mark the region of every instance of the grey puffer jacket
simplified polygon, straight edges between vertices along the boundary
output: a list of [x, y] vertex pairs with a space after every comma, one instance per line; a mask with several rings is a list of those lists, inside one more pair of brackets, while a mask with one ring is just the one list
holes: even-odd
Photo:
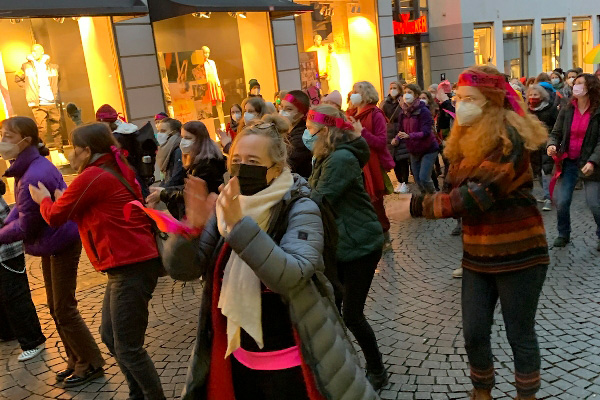
[[[310, 198], [302, 198], [293, 202], [288, 215], [288, 227], [279, 245], [249, 217], [245, 217], [230, 231], [227, 241], [231, 248], [249, 265], [264, 284], [272, 291], [279, 294], [288, 306], [291, 320], [300, 337], [302, 355], [315, 377], [319, 390], [327, 399], [368, 400], [379, 398], [367, 380], [346, 333], [345, 327], [334, 304], [331, 286], [323, 274], [324, 268], [322, 259], [323, 243], [323, 227], [319, 207]], [[217, 258], [225, 241], [219, 234], [215, 217], [207, 223], [199, 239], [189, 241], [181, 237], [171, 237], [165, 245], [164, 262], [183, 264], [205, 280], [196, 343], [190, 362], [186, 384], [182, 396], [184, 400], [206, 399], [206, 384], [210, 366], [212, 329], [211, 324], [211, 305], [214, 270]], [[283, 200], [283, 206], [299, 191], [308, 195], [309, 189], [305, 180], [295, 174], [295, 184]]]

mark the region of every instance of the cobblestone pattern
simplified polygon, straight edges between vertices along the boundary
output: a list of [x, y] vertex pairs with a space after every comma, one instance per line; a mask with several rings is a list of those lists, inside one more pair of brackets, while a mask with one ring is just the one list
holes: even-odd
[[[391, 375], [390, 384], [381, 391], [382, 399], [466, 399], [470, 384], [461, 326], [460, 295], [460, 280], [451, 278], [451, 273], [461, 262], [461, 238], [449, 236], [455, 221], [410, 220], [392, 223], [393, 251], [385, 255], [377, 271], [365, 312], [374, 328]], [[543, 359], [542, 385], [538, 398], [559, 399], [592, 399], [600, 394], [600, 310], [598, 297], [600, 282], [600, 258], [596, 249], [595, 224], [584, 204], [582, 193], [577, 191], [572, 209], [573, 227], [572, 242], [566, 249], [551, 250], [552, 262], [541, 299], [538, 315], [538, 330]], [[128, 390], [122, 374], [100, 339], [98, 331], [105, 283], [104, 276], [95, 272], [87, 260], [82, 258], [78, 284], [79, 308], [107, 359], [106, 376], [81, 387], [66, 390], [56, 383], [54, 375], [65, 366], [64, 352], [47, 308], [39, 258], [28, 258], [28, 271], [35, 304], [47, 339], [46, 350], [39, 357], [24, 363], [16, 361], [20, 350], [16, 341], [0, 344], [0, 398], [12, 400], [32, 399], [127, 399]], [[147, 348], [159, 372], [168, 399], [178, 398], [185, 378], [187, 363], [194, 342], [201, 288], [198, 282], [183, 284], [162, 277], [151, 301], [150, 319], [146, 342]], [[510, 399], [515, 396], [512, 357], [498, 307], [493, 330], [493, 349], [496, 360], [497, 386], [493, 393], [495, 399]], [[544, 213], [549, 241], [555, 237], [555, 213]], [[387, 200], [388, 211], [393, 222], [400, 200], [395, 194]]]

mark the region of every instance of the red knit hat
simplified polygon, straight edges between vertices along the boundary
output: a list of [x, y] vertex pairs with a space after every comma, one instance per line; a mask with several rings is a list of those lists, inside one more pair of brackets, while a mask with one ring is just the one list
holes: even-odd
[[107, 122], [111, 123], [116, 121], [119, 117], [118, 112], [111, 106], [107, 104], [104, 104], [97, 110], [96, 115], [96, 120], [100, 122]]

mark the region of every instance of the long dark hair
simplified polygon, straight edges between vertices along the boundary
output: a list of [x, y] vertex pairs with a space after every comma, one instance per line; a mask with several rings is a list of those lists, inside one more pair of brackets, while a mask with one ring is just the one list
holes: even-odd
[[23, 138], [29, 137], [32, 138], [31, 145], [37, 148], [40, 154], [45, 157], [49, 155], [50, 153], [39, 136], [39, 131], [36, 122], [27, 117], [16, 116], [6, 119], [0, 123], [0, 127], [19, 134]]
[[[75, 128], [71, 133], [71, 141], [74, 146], [85, 148], [89, 147], [91, 151], [91, 156], [99, 154], [113, 154], [112, 147], [120, 148], [120, 145], [111, 131], [108, 124], [101, 122], [96, 122], [92, 123], [88, 123]], [[119, 161], [133, 171], [125, 156], [121, 152]]]
[[195, 140], [190, 153], [192, 160], [196, 160], [196, 158], [205, 159], [222, 159], [223, 155], [222, 153], [215, 143], [210, 137], [209, 133], [204, 123], [200, 121], [188, 121], [183, 127], [184, 130], [195, 136]]
[[595, 75], [587, 73], [583, 73], [578, 75], [575, 81], [581, 77], [583, 77], [585, 81], [585, 85], [590, 102], [590, 111], [592, 115], [594, 114], [600, 105], [600, 81]]

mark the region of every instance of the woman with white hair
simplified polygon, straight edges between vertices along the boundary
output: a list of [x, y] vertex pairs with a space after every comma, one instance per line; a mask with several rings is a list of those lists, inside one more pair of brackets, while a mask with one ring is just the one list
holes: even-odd
[[391, 241], [389, 233], [390, 223], [384, 208], [384, 195], [394, 191], [386, 172], [394, 168], [395, 164], [387, 146], [387, 120], [382, 110], [377, 107], [379, 96], [376, 89], [370, 82], [361, 81], [354, 84], [350, 99], [351, 106], [346, 113], [356, 129], [366, 141], [370, 148], [371, 156], [367, 164], [363, 167], [365, 186], [383, 229], [385, 238], [384, 251], [391, 250]]
[[[533, 84], [528, 87], [527, 92], [527, 103], [529, 111], [537, 117], [545, 126], [549, 133], [552, 129], [557, 119], [558, 110], [550, 100], [550, 96], [544, 88], [537, 84]], [[553, 159], [546, 154], [545, 145], [539, 150], [531, 153], [531, 164], [535, 175], [541, 176], [541, 183], [544, 190], [544, 197], [537, 200], [544, 203], [543, 211], [552, 211], [552, 203], [550, 198], [549, 185], [554, 164]]]

